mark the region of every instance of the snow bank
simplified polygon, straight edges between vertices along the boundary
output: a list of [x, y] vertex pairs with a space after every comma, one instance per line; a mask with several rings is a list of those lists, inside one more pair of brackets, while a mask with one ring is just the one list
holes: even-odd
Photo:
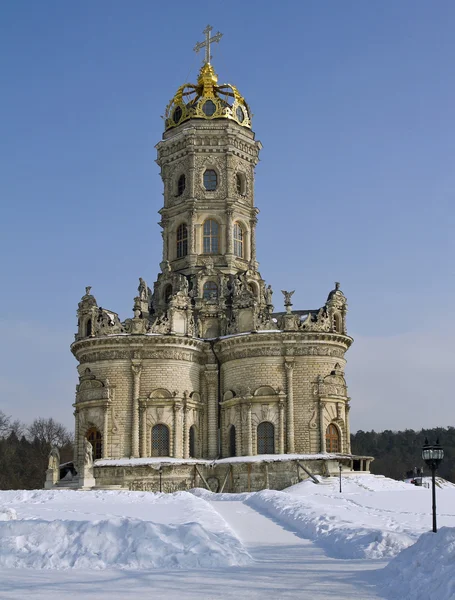
[[0, 521], [5, 521], [16, 520], [17, 518], [17, 514], [15, 510], [11, 508], [3, 509], [5, 508], [0, 508]]
[[380, 576], [384, 579], [383, 587], [385, 592], [390, 592], [390, 597], [397, 598], [401, 600], [453, 600], [455, 596], [455, 528], [442, 527], [436, 535], [432, 532], [423, 534], [414, 545], [404, 550], [387, 565]]
[[99, 521], [55, 521], [33, 520], [0, 522], [0, 567], [44, 569], [95, 569], [118, 568], [129, 569], [223, 567], [247, 564], [251, 559], [239, 540], [228, 531], [216, 532], [205, 529], [200, 523], [193, 522], [176, 525], [166, 525], [125, 518], [117, 518]]
[[343, 521], [339, 515], [327, 513], [300, 496], [294, 496], [285, 492], [266, 490], [251, 495], [245, 500], [246, 504], [291, 528], [303, 537], [311, 539], [323, 547], [330, 556], [347, 559], [358, 558], [376, 559], [394, 556], [414, 542], [413, 538], [407, 534], [394, 531], [389, 531], [349, 521]]

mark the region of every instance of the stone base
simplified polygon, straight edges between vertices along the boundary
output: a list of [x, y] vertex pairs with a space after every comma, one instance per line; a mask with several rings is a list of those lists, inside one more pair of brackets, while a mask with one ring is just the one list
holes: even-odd
[[[349, 455], [266, 455], [262, 457], [234, 457], [215, 461], [166, 459], [109, 459], [97, 461], [94, 466], [96, 489], [122, 489], [158, 492], [172, 492], [200, 487], [209, 489], [214, 492], [236, 493], [258, 491], [265, 489], [281, 490], [316, 475], [323, 476], [338, 476], [340, 463], [343, 477], [352, 474], [369, 473], [368, 468], [372, 458]], [[89, 486], [87, 479], [80, 479], [84, 490]], [[161, 466], [161, 479], [159, 470]]]
[[46, 478], [44, 486], [44, 489], [49, 489], [53, 488], [58, 481], [59, 479], [59, 470], [47, 469], [46, 472]]

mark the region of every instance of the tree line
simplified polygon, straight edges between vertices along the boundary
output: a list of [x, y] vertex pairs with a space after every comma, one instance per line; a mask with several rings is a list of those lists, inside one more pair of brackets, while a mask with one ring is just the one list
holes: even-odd
[[353, 454], [375, 456], [370, 468], [372, 473], [384, 475], [398, 480], [405, 478], [407, 473], [415, 468], [423, 468], [424, 475], [430, 475], [430, 471], [421, 457], [421, 453], [426, 437], [430, 443], [435, 443], [438, 439], [444, 450], [444, 459], [438, 468], [438, 475], [447, 480], [455, 483], [455, 427], [440, 427], [431, 429], [396, 431], [386, 430], [382, 432], [371, 431], [367, 432], [360, 430], [351, 435], [351, 449]]
[[65, 427], [52, 419], [37, 418], [29, 426], [17, 420], [14, 421], [0, 410], [0, 489], [4, 490], [11, 489], [43, 489], [49, 453], [53, 445], [59, 448], [62, 463], [73, 459], [73, 436]]

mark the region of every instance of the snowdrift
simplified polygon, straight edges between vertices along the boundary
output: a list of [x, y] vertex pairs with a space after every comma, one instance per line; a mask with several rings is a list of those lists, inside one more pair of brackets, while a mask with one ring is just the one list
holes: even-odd
[[385, 592], [390, 592], [390, 597], [397, 598], [401, 600], [453, 600], [455, 596], [455, 528], [442, 527], [436, 535], [432, 532], [423, 534], [414, 545], [404, 550], [387, 565], [381, 575], [384, 581], [383, 586]]
[[344, 522], [337, 514], [325, 514], [315, 508], [314, 503], [306, 502], [304, 498], [283, 492], [267, 490], [253, 494], [245, 500], [246, 504], [265, 514], [295, 531], [301, 536], [312, 540], [325, 549], [328, 555], [337, 558], [350, 559], [361, 558], [376, 559], [394, 556], [414, 542], [413, 538], [406, 534], [393, 531], [386, 531], [372, 527], [362, 526], [354, 522]]
[[131, 569], [221, 567], [247, 564], [252, 560], [239, 540], [228, 531], [216, 532], [205, 529], [201, 524], [193, 522], [176, 525], [166, 525], [127, 518], [116, 518], [97, 521], [75, 521], [13, 520], [0, 522], [0, 567], [44, 569], [97, 569], [116, 568]]

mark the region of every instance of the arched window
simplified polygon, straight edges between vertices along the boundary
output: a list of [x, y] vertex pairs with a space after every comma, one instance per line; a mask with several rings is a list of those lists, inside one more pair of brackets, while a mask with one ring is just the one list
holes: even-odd
[[88, 319], [86, 323], [86, 337], [87, 337], [91, 336], [92, 332], [92, 320], [90, 319]]
[[257, 432], [257, 454], [274, 454], [275, 452], [274, 429], [274, 425], [270, 422], [263, 422], [258, 425]]
[[152, 457], [165, 456], [170, 456], [169, 445], [169, 430], [167, 426], [163, 424], [158, 424], [152, 427]]
[[231, 425], [229, 429], [229, 456], [236, 456], [236, 429], [234, 425]]
[[172, 297], [173, 293], [173, 289], [171, 284], [169, 284], [165, 287], [164, 292], [164, 300], [166, 303], [170, 303], [169, 302]]
[[217, 186], [217, 175], [216, 171], [212, 169], [209, 169], [204, 172], [203, 179], [204, 186], [207, 191], [212, 191], [216, 190]]
[[91, 444], [93, 448], [93, 458], [94, 460], [102, 458], [102, 437], [100, 431], [96, 427], [92, 427], [87, 431], [86, 438]]
[[246, 189], [245, 176], [241, 173], [237, 173], [236, 176], [236, 190], [238, 194], [242, 196], [246, 194]]
[[337, 428], [334, 424], [329, 424], [326, 431], [326, 451], [330, 453], [336, 453], [340, 452], [340, 437], [339, 432]]
[[190, 458], [194, 458], [196, 455], [196, 429], [194, 425], [193, 424], [190, 428], [189, 433], [189, 454]]
[[234, 254], [238, 257], [243, 258], [244, 246], [244, 233], [242, 228], [240, 224], [236, 222], [233, 227]]
[[209, 219], [204, 222], [203, 229], [203, 254], [217, 254], [219, 250], [219, 225], [214, 219]]
[[177, 230], [177, 258], [180, 258], [186, 256], [188, 252], [188, 232], [186, 224], [182, 223], [179, 226]]
[[206, 300], [213, 300], [218, 298], [218, 287], [216, 283], [212, 281], [206, 281], [208, 282], [204, 283], [203, 290], [203, 298]]
[[186, 179], [185, 174], [181, 174], [178, 180], [177, 187], [177, 196], [181, 196], [183, 193], [185, 189], [186, 185]]
[[341, 333], [341, 319], [339, 314], [337, 312], [333, 317], [333, 328], [335, 332]]

